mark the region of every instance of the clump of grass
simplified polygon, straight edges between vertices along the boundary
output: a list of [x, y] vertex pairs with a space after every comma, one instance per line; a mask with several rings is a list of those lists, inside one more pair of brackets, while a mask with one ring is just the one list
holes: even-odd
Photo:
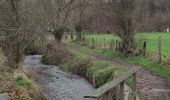
[[0, 82], [3, 81], [7, 80], [11, 80], [12, 76], [12, 72], [11, 68], [5, 65], [5, 62], [6, 58], [2, 53], [1, 51], [0, 54]]
[[18, 76], [17, 76], [14, 81], [14, 83], [15, 85], [27, 90], [34, 89], [36, 89], [36, 87], [35, 83], [31, 80], [27, 79], [27, 77], [23, 74]]
[[92, 62], [91, 64], [92, 59], [89, 57], [85, 55], [81, 54], [74, 54], [73, 58], [72, 59], [69, 63], [70, 63], [70, 67], [69, 71], [70, 71], [78, 75], [80, 75], [87, 78], [87, 69], [91, 66]]
[[97, 61], [93, 63], [92, 66], [89, 67], [87, 71], [87, 73], [91, 80], [92, 80], [96, 87], [99, 87], [103, 85], [107, 82], [115, 78], [122, 73], [126, 71], [127, 71], [127, 69], [120, 67], [115, 66], [111, 63], [106, 61]]
[[69, 72], [69, 66], [71, 66], [67, 63], [60, 65], [61, 69], [66, 72]]

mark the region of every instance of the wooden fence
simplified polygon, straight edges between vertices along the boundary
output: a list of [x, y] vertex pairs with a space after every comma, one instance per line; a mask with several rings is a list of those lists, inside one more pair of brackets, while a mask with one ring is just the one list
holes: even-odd
[[[83, 97], [86, 98], [92, 98], [97, 100], [116, 100], [114, 99], [119, 100], [124, 100], [124, 86], [125, 82], [128, 78], [132, 76], [133, 77], [133, 81], [132, 94], [133, 100], [136, 100], [136, 91], [137, 93], [136, 86], [136, 72], [141, 68], [136, 68], [132, 69], [126, 73], [115, 79], [107, 83], [101, 87], [95, 90], [91, 93]], [[117, 97], [113, 99], [113, 98], [109, 96], [114, 96], [112, 95], [110, 95], [109, 91], [113, 90], [112, 92], [113, 94], [113, 92], [118, 85], [119, 87], [119, 89], [116, 89], [118, 95], [115, 95]], [[102, 96], [102, 99], [101, 98]]]

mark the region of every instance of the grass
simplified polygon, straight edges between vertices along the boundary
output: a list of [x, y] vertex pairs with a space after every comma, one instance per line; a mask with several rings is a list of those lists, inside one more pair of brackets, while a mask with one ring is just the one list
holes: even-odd
[[[82, 52], [78, 52], [70, 50], [72, 54], [73, 55], [71, 60], [68, 61], [63, 64], [60, 65], [61, 69], [62, 69], [67, 72], [71, 72], [75, 74], [80, 75], [86, 78], [91, 82], [95, 85], [93, 86], [99, 87], [103, 85], [107, 82], [115, 78], [119, 75], [126, 71], [128, 71], [128, 68], [123, 67], [119, 67], [114, 65], [110, 62], [106, 61], [98, 61], [94, 58], [88, 55], [84, 54], [89, 51], [90, 53], [90, 48], [89, 50], [86, 46], [82, 47], [84, 46], [80, 47], [80, 48]], [[77, 48], [76, 45], [72, 44], [72, 46], [68, 48], [74, 47]]]
[[154, 74], [164, 77], [165, 79], [170, 81], [170, 67], [169, 66], [165, 66], [161, 64], [158, 64], [158, 63], [154, 61], [149, 59], [149, 58], [144, 57], [140, 56], [142, 57], [129, 57], [125, 58], [125, 60], [131, 63], [139, 65], [146, 69], [150, 70], [150, 71], [154, 72]]
[[120, 67], [118, 67], [107, 61], [97, 61], [93, 63], [92, 66], [90, 66], [87, 70], [87, 74], [91, 76], [93, 76], [93, 81], [95, 81], [95, 85], [98, 87], [102, 86], [103, 85], [109, 81], [116, 78], [116, 77], [124, 72], [126, 72], [128, 69]]
[[24, 76], [19, 76], [14, 80], [14, 84], [19, 87], [27, 90], [33, 89], [37, 89], [36, 88], [35, 82], [34, 84], [33, 81], [28, 79]]
[[[116, 78], [119, 75], [129, 70], [127, 69], [129, 68], [124, 68], [113, 65], [111, 62], [105, 61], [95, 61], [88, 67], [87, 67], [84, 69], [89, 79], [90, 80], [91, 80], [96, 87], [99, 87], [103, 85], [109, 81]], [[115, 52], [110, 51], [106, 52], [101, 50], [97, 48], [98, 49], [92, 49], [88, 47], [90, 46], [84, 46], [78, 45], [74, 43], [70, 43], [67, 45], [69, 49], [73, 49], [78, 48], [79, 53], [80, 53], [82, 54], [78, 56], [81, 57], [81, 55], [87, 55], [87, 54], [92, 52], [93, 51], [97, 52], [99, 56], [100, 55], [103, 55], [107, 57], [120, 56], [120, 54]], [[133, 83], [133, 82], [132, 78], [130, 78], [125, 82], [129, 85], [128, 86], [132, 87]], [[148, 100], [139, 92], [137, 92], [138, 97], [142, 100]]]
[[[139, 33], [135, 36], [137, 41], [141, 41], [146, 40], [147, 42], [147, 49], [149, 54], [152, 54], [152, 56], [156, 54], [157, 52], [157, 41], [159, 36], [162, 36], [162, 53], [164, 58], [167, 59], [170, 57], [170, 45], [169, 47], [170, 41], [170, 33]], [[95, 41], [99, 42], [102, 41], [103, 43], [104, 39], [107, 41], [115, 40], [119, 39], [116, 35], [112, 34], [99, 34], [101, 35], [95, 34], [88, 34], [86, 37], [88, 38], [86, 39], [91, 41], [92, 37], [93, 39], [94, 37]]]
[[78, 51], [85, 54], [89, 54], [93, 52], [94, 52], [98, 55], [103, 56], [109, 58], [119, 58], [130, 63], [138, 65], [144, 68], [145, 69], [146, 69], [153, 72], [154, 74], [164, 77], [165, 79], [170, 81], [170, 67], [168, 65], [164, 65], [160, 64], [153, 60], [147, 57], [142, 56], [136, 57], [126, 57], [122, 55], [118, 52], [113, 51], [103, 50], [101, 48], [97, 48], [93, 49], [89, 48], [89, 46], [82, 46], [75, 44], [71, 43], [73, 44], [69, 44], [69, 48], [75, 49], [75, 48], [77, 49], [79, 47]]

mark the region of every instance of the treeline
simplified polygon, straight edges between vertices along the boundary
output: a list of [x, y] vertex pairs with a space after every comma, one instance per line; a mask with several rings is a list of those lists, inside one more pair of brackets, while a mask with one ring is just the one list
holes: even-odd
[[[168, 0], [136, 0], [136, 7], [134, 13], [134, 17], [133, 19], [136, 27], [135, 28], [137, 32], [160, 32], [167, 31], [167, 28], [170, 28], [170, 18], [169, 20], [170, 14], [170, 1]], [[113, 1], [115, 0], [105, 0], [105, 2], [102, 1], [104, 0], [99, 0], [92, 8], [88, 8], [92, 10], [88, 10], [88, 18], [86, 18], [87, 21], [86, 26], [89, 30], [100, 33], [101, 32], [115, 32], [115, 31], [117, 28], [115, 21], [118, 20], [114, 17], [113, 4], [114, 6]]]
[[[129, 1], [125, 0], [126, 3], [123, 4], [118, 2], [117, 0], [2, 0], [0, 3], [0, 47], [2, 50], [3, 54], [7, 57], [7, 61], [10, 66], [17, 68], [19, 63], [22, 61], [22, 57], [26, 51], [37, 48], [35, 42], [38, 40], [39, 45], [38, 46], [39, 49], [45, 43], [49, 33], [52, 33], [57, 41], [60, 42], [62, 39], [64, 32], [74, 32], [77, 36], [76, 40], [80, 40], [82, 32], [106, 32], [104, 33], [118, 32], [123, 41], [124, 40], [128, 39], [122, 35], [128, 33], [127, 37], [131, 37], [126, 41], [132, 41], [134, 31], [165, 31], [170, 25], [170, 0], [133, 0]], [[116, 4], [120, 5], [121, 7], [117, 6]], [[120, 0], [120, 2], [125, 2], [121, 0]]]

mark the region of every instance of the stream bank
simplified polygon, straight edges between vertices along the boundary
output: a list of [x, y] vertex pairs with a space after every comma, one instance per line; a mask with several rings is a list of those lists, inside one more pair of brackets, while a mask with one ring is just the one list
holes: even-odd
[[93, 90], [94, 90], [93, 86], [87, 81], [83, 78], [79, 76], [70, 74], [69, 72], [69, 74], [61, 70], [58, 66], [50, 65], [43, 65], [41, 62], [42, 56], [40, 55], [29, 55], [31, 56], [26, 56], [24, 61], [24, 65], [26, 65], [26, 68], [28, 72], [32, 74], [34, 80], [41, 85], [42, 90], [46, 96], [47, 98], [47, 100], [84, 100], [83, 97], [85, 95], [89, 93]]

